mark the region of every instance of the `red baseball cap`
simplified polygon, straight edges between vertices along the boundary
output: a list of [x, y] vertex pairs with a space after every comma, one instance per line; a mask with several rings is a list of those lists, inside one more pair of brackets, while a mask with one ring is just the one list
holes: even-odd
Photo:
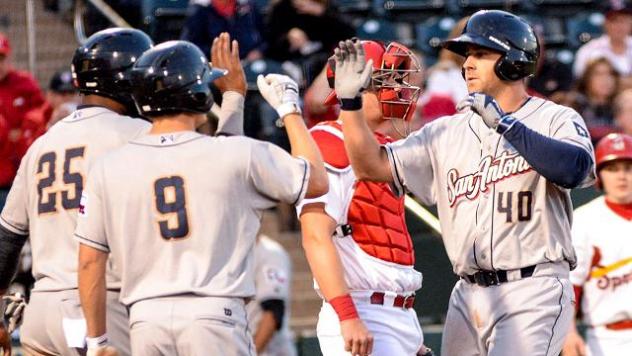
[[6, 55], [10, 54], [11, 51], [10, 42], [7, 36], [2, 33], [0, 33], [0, 54]]

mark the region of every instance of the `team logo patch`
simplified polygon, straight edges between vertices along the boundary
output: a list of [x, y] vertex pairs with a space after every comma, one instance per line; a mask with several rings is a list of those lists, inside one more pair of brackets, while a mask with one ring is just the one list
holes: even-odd
[[287, 280], [287, 277], [284, 271], [281, 270], [273, 267], [268, 267], [264, 269], [264, 274], [267, 282], [272, 283], [280, 284], [284, 284]]
[[480, 192], [487, 192], [489, 185], [510, 177], [522, 174], [531, 170], [531, 166], [527, 163], [525, 159], [517, 153], [510, 153], [505, 151], [498, 157], [486, 156], [482, 158], [477, 172], [464, 175], [460, 175], [457, 169], [450, 169], [447, 174], [447, 193], [450, 206], [453, 206], [460, 198], [464, 197], [470, 200], [474, 200]]
[[78, 215], [84, 217], [88, 216], [87, 215], [86, 206], [88, 199], [88, 197], [85, 192], [82, 192], [78, 210]]
[[161, 135], [160, 138], [160, 143], [163, 144], [168, 144], [175, 143], [175, 139], [173, 135]]
[[586, 138], [590, 137], [589, 136], [588, 132], [584, 127], [579, 124], [575, 122], [573, 122], [575, 128], [579, 136]]

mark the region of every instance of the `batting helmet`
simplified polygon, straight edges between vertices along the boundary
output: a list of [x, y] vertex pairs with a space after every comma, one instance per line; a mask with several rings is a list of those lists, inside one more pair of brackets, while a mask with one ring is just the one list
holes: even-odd
[[[386, 46], [377, 41], [365, 40], [361, 42], [365, 51], [366, 60], [373, 60], [373, 71], [370, 89], [375, 91], [381, 106], [382, 114], [385, 119], [397, 118], [409, 120], [412, 116], [420, 92], [420, 88], [409, 83], [410, 74], [421, 72], [421, 67], [415, 55], [406, 47], [396, 42], [392, 42]], [[330, 88], [334, 89], [335, 79], [335, 61], [332, 56], [327, 63], [327, 78]], [[332, 105], [337, 103], [336, 92], [332, 91], [325, 101], [325, 104]]]
[[455, 38], [444, 42], [443, 47], [462, 56], [466, 57], [467, 46], [471, 44], [497, 51], [502, 54], [495, 67], [495, 73], [501, 79], [507, 81], [515, 81], [535, 74], [537, 62], [539, 55], [539, 44], [532, 27], [522, 18], [504, 11], [496, 10], [482, 10], [473, 14], [467, 22], [462, 34]]
[[595, 152], [597, 171], [599, 171], [606, 163], [618, 160], [632, 160], [632, 136], [619, 133], [611, 133], [600, 140], [595, 148]]
[[74, 85], [78, 88], [79, 92], [86, 94], [93, 94], [108, 97], [119, 102], [129, 108], [133, 108], [129, 73], [133, 65], [143, 52], [152, 47], [153, 42], [144, 32], [134, 29], [112, 28], [97, 32], [88, 38], [84, 44], [77, 48], [73, 56], [71, 68]]
[[216, 79], [226, 74], [225, 70], [211, 68], [205, 56], [197, 46], [187, 41], [169, 41], [158, 45], [144, 53], [135, 64], [131, 72], [133, 87], [133, 98], [141, 115], [151, 117], [184, 112], [202, 113], [206, 114], [214, 103], [210, 85]]

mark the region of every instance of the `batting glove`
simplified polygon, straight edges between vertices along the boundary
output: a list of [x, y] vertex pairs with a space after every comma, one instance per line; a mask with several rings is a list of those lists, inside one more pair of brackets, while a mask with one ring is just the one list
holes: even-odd
[[293, 113], [301, 115], [301, 110], [299, 106], [299, 92], [297, 83], [288, 76], [277, 74], [269, 74], [264, 77], [263, 75], [259, 75], [257, 79], [257, 84], [259, 91], [263, 97], [277, 112], [281, 120], [286, 116]]
[[22, 324], [24, 308], [25, 308], [26, 304], [24, 296], [20, 293], [13, 293], [2, 297], [3, 302], [7, 304], [3, 316], [5, 324], [6, 324], [8, 333], [10, 334]]
[[506, 115], [494, 99], [493, 97], [482, 93], [471, 93], [457, 105], [457, 111], [461, 112], [470, 109], [480, 116], [485, 124], [490, 128], [501, 134], [507, 131], [515, 121], [513, 117]]
[[362, 107], [361, 96], [361, 92], [369, 86], [373, 69], [373, 64], [372, 60], [366, 61], [364, 49], [360, 41], [345, 40], [340, 42], [334, 53], [335, 65], [335, 82], [334, 87], [336, 94], [340, 101], [342, 110], [358, 110]]

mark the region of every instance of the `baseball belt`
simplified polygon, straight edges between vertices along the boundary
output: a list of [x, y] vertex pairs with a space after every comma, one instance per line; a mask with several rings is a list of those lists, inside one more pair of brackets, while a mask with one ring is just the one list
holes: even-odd
[[[504, 283], [508, 282], [508, 270], [494, 270], [490, 271], [486, 270], [482, 270], [470, 275], [461, 276], [461, 278], [473, 284], [476, 284], [480, 286], [487, 287]], [[531, 265], [533, 266], [524, 267], [519, 270], [520, 274], [520, 278], [519, 279], [531, 277], [535, 271], [536, 265]]]

